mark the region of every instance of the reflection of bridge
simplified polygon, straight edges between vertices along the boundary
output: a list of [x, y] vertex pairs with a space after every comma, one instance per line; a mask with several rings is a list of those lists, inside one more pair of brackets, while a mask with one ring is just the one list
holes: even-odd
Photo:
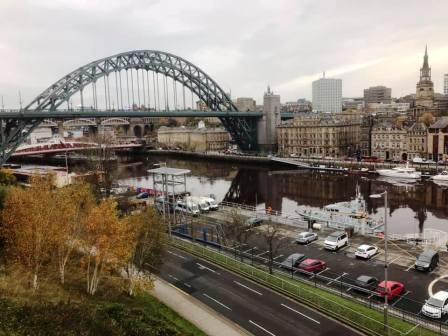
[[[23, 110], [0, 113], [0, 163], [4, 163], [31, 132], [45, 119], [63, 118], [124, 117], [165, 117], [190, 116], [217, 117], [238, 145], [244, 150], [257, 148], [257, 114], [240, 114], [230, 98], [213, 79], [195, 65], [175, 55], [159, 51], [141, 50], [128, 52], [101, 59], [83, 66], [68, 74], [50, 86], [29, 103]], [[196, 101], [200, 101], [207, 111], [194, 111]]]
[[[12, 155], [14, 157], [31, 155], [48, 154], [52, 154], [69, 152], [78, 151], [84, 151], [90, 149], [98, 148], [100, 146], [94, 143], [78, 142], [71, 141], [71, 142], [60, 141], [58, 142], [51, 142], [28, 145], [19, 146]], [[120, 149], [139, 148], [143, 146], [140, 144], [135, 144], [131, 143], [129, 144], [108, 144], [107, 147], [113, 149]]]

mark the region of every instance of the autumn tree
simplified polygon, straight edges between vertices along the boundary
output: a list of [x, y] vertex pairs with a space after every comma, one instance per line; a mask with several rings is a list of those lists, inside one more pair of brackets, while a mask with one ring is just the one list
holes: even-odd
[[135, 237], [132, 254], [125, 268], [125, 277], [128, 283], [127, 290], [130, 295], [134, 295], [135, 292], [142, 289], [149, 289], [152, 285], [152, 280], [147, 272], [145, 272], [145, 265], [149, 265], [153, 268], [157, 268], [161, 264], [166, 240], [166, 225], [163, 219], [158, 213], [155, 207], [148, 207], [141, 212], [135, 214], [128, 217], [129, 226], [134, 232], [133, 236]]
[[116, 207], [116, 203], [110, 199], [102, 200], [99, 205], [93, 207], [86, 218], [84, 230], [84, 250], [86, 254], [85, 259], [87, 288], [87, 292], [92, 295], [96, 293], [100, 281], [105, 271], [118, 271], [127, 265], [132, 253], [135, 230], [130, 229], [128, 219], [119, 219]]
[[57, 214], [58, 228], [55, 234], [54, 244], [57, 255], [57, 264], [61, 283], [65, 283], [65, 272], [67, 263], [71, 257], [74, 249], [79, 245], [83, 226], [87, 215], [91, 209], [95, 205], [95, 201], [93, 194], [89, 185], [81, 183], [73, 184], [57, 190], [55, 195], [54, 210]]
[[55, 232], [57, 219], [57, 215], [53, 210], [52, 206], [55, 202], [54, 193], [52, 192], [53, 184], [52, 176], [33, 176], [31, 180], [31, 184], [30, 188], [26, 189], [15, 187], [8, 193], [2, 215], [3, 226], [2, 230], [2, 234], [6, 241], [7, 250], [9, 257], [21, 264], [30, 271], [32, 278], [32, 285], [33, 289], [37, 289], [38, 285], [39, 274], [43, 265], [49, 261], [53, 252], [53, 243]]
[[420, 116], [419, 121], [423, 123], [427, 126], [429, 126], [435, 122], [435, 118], [433, 114], [429, 112], [425, 112]]

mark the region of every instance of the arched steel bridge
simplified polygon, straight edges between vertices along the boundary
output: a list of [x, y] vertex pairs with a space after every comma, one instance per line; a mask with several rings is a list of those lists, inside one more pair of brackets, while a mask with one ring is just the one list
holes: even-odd
[[[46, 119], [62, 118], [60, 119], [99, 117], [178, 117], [199, 116], [219, 118], [236, 143], [244, 150], [256, 149], [257, 143], [256, 127], [257, 119], [261, 117], [261, 113], [251, 112], [239, 112], [227, 94], [214, 80], [198, 67], [184, 59], [169, 53], [151, 50], [140, 50], [122, 53], [95, 61], [81, 67], [66, 75], [50, 86], [29, 103], [25, 108], [17, 111], [4, 111], [0, 113], [0, 163], [4, 163], [31, 132]], [[193, 106], [198, 100], [200, 109]]]

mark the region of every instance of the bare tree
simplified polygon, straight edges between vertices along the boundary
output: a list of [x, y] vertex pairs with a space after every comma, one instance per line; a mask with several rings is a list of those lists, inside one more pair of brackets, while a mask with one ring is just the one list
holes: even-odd
[[285, 239], [281, 240], [279, 239], [281, 234], [281, 226], [279, 223], [271, 221], [271, 218], [263, 224], [263, 229], [260, 231], [266, 242], [268, 251], [268, 263], [269, 273], [272, 274], [274, 259], [275, 255], [277, 254]]
[[246, 217], [243, 216], [238, 209], [232, 209], [230, 215], [230, 221], [227, 227], [227, 236], [239, 245], [234, 248], [239, 249], [241, 261], [243, 258], [241, 251], [242, 247], [246, 244], [250, 237], [253, 233], [252, 227], [248, 223]]

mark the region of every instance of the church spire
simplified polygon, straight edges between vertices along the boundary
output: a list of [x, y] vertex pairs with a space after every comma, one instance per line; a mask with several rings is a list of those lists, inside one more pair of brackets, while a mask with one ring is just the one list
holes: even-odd
[[428, 57], [427, 44], [425, 47], [425, 52], [423, 64], [422, 68], [420, 70], [420, 81], [431, 81], [431, 69], [429, 66]]

